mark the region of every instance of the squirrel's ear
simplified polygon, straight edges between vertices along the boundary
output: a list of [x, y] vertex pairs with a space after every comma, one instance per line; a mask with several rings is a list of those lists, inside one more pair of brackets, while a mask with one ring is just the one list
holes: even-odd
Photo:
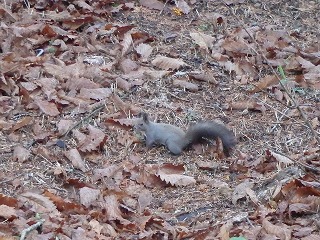
[[140, 112], [142, 113], [139, 113], [139, 117], [141, 117], [142, 118], [144, 122], [149, 122], [148, 114], [144, 112]]

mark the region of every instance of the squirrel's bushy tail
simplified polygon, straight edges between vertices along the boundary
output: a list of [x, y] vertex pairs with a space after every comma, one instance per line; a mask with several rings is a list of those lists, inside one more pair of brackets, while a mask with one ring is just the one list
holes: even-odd
[[209, 139], [216, 139], [218, 136], [221, 140], [223, 145], [224, 151], [224, 152], [228, 157], [230, 148], [232, 148], [236, 143], [236, 139], [232, 131], [228, 129], [223, 125], [219, 123], [210, 121], [205, 121], [207, 122], [201, 122], [194, 125], [190, 127], [186, 133], [186, 135], [187, 145], [188, 145], [199, 142], [204, 138]]

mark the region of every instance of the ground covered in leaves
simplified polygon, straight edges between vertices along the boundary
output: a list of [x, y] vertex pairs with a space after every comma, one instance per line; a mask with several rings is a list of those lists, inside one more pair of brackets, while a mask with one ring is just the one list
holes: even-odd
[[[320, 123], [320, 36], [319, 29], [320, 9], [318, 0], [278, 1], [241, 0], [207, 1], [184, 0], [170, 1], [145, 0], [135, 1], [45, 1], [17, 1], [13, 0], [0, 3], [0, 168], [0, 239], [120, 239], [305, 239], [320, 239], [320, 151], [319, 147]], [[178, 156], [173, 156], [163, 147], [148, 149], [143, 145], [143, 136], [132, 129], [136, 118], [141, 111], [147, 112], [155, 121], [170, 123], [185, 129], [191, 124], [206, 119], [220, 121], [235, 133], [238, 142], [230, 157], [223, 156], [220, 139], [210, 144], [195, 145]]]

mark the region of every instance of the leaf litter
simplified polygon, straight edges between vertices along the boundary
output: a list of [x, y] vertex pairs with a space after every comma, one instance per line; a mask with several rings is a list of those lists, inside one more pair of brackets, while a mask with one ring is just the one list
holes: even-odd
[[[98, 1], [94, 2], [76, 1], [72, 3], [60, 2], [14, 1], [0, 5], [1, 24], [0, 29], [0, 135], [1, 171], [0, 217], [3, 221], [0, 237], [7, 238], [28, 234], [29, 239], [105, 239], [109, 238], [140, 239], [227, 239], [241, 236], [247, 239], [317, 239], [319, 235], [319, 208], [320, 202], [319, 177], [319, 145], [303, 122], [283, 87], [285, 85], [302, 107], [316, 132], [319, 133], [319, 95], [320, 83], [317, 7], [315, 1], [272, 1], [267, 4], [257, 1], [226, 1], [227, 6], [221, 2], [207, 1], [141, 1], [135, 2]], [[149, 112], [155, 119], [185, 128], [193, 122], [203, 119], [216, 119], [227, 124], [236, 134], [239, 141], [231, 158], [224, 158], [219, 146], [195, 146], [178, 157], [173, 157], [162, 148], [147, 150], [142, 143], [142, 137], [130, 130], [134, 124], [134, 117], [142, 110]], [[286, 75], [281, 85], [269, 67], [283, 67]], [[241, 19], [241, 23], [229, 11], [229, 6]], [[31, 229], [40, 225], [42, 229], [37, 231]]]

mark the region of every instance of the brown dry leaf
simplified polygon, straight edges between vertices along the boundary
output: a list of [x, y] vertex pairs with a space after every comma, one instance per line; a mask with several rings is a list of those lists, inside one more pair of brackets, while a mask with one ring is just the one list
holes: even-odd
[[12, 128], [13, 126], [13, 121], [8, 121], [4, 118], [0, 118], [0, 130], [8, 130]]
[[0, 236], [0, 240], [17, 240], [17, 238], [13, 236]]
[[261, 205], [259, 203], [259, 201], [255, 192], [250, 188], [246, 188], [245, 190], [247, 195], [248, 195], [252, 202], [257, 206]]
[[109, 178], [113, 177], [116, 173], [122, 169], [122, 166], [116, 165], [114, 164], [102, 169], [94, 169], [93, 172], [92, 180], [95, 181], [97, 181], [104, 178], [105, 177]]
[[266, 108], [263, 103], [258, 102], [254, 100], [249, 100], [251, 101], [245, 101], [239, 102], [241, 101], [235, 102], [230, 103], [229, 108], [229, 109], [242, 110], [255, 110], [260, 111], [265, 114]]
[[131, 73], [129, 72], [136, 71], [139, 67], [139, 65], [135, 62], [130, 59], [127, 58], [120, 61], [120, 65], [119, 68], [126, 74]]
[[187, 3], [188, 2], [186, 2], [183, 0], [177, 0], [176, 2], [175, 0], [176, 6], [176, 7], [180, 9], [184, 14], [188, 14], [189, 13], [191, 9]]
[[35, 83], [31, 82], [22, 82], [20, 83], [22, 87], [26, 89], [27, 91], [31, 92], [38, 88], [38, 87]]
[[83, 207], [79, 204], [71, 202], [69, 202], [64, 199], [60, 197], [55, 195], [47, 190], [44, 192], [44, 196], [45, 196], [51, 200], [56, 206], [59, 211], [68, 213], [71, 211], [82, 214], [84, 213]]
[[112, 91], [108, 88], [99, 88], [93, 89], [81, 88], [80, 90], [80, 94], [77, 96], [86, 99], [102, 100], [108, 98], [112, 93]]
[[1, 193], [0, 194], [0, 205], [6, 205], [12, 207], [17, 207], [17, 203], [18, 203], [17, 199], [16, 199], [12, 197], [7, 196]]
[[165, 70], [170, 70], [168, 69], [174, 70], [178, 69], [182, 66], [188, 65], [182, 61], [184, 60], [179, 59], [171, 58], [159, 55], [151, 62], [153, 65]]
[[213, 13], [211, 14], [209, 15], [211, 16], [208, 16], [211, 20], [214, 26], [216, 26], [226, 23], [225, 16], [224, 16], [219, 13]]
[[245, 181], [236, 186], [233, 192], [232, 197], [232, 203], [235, 205], [239, 199], [244, 198], [246, 195], [247, 197], [247, 188], [251, 189], [254, 185], [253, 183], [248, 181], [249, 180], [245, 180]]
[[124, 79], [120, 77], [118, 77], [114, 80], [116, 80], [116, 85], [118, 88], [123, 90], [127, 92], [131, 89], [132, 85], [133, 84], [131, 84], [127, 81]]
[[130, 104], [123, 102], [121, 98], [116, 94], [112, 94], [111, 97], [112, 102], [114, 103], [116, 107], [121, 109], [122, 111], [126, 113], [130, 112], [131, 114], [135, 115], [141, 112], [141, 109]]
[[316, 127], [320, 126], [319, 118], [317, 117], [316, 117], [311, 120], [311, 124], [313, 128], [318, 128]]
[[82, 88], [86, 88], [91, 89], [99, 88], [100, 86], [98, 84], [87, 78], [72, 78], [66, 81], [65, 88], [68, 90], [78, 90]]
[[300, 56], [297, 56], [296, 59], [297, 62], [301, 65], [302, 69], [308, 70], [314, 68], [315, 66], [314, 64], [307, 60], [306, 60]]
[[279, 82], [276, 76], [272, 75], [267, 75], [259, 80], [259, 81], [256, 85], [254, 89], [249, 92], [254, 93], [256, 93], [269, 87], [270, 86], [276, 85]]
[[166, 163], [168, 164], [164, 164], [160, 166], [157, 170], [163, 172], [161, 173], [172, 174], [183, 174], [185, 172], [185, 168], [183, 164], [175, 165], [176, 164]]
[[60, 113], [55, 104], [56, 103], [49, 102], [45, 100], [41, 100], [39, 99], [34, 102], [40, 107], [41, 111], [50, 116], [58, 116]]
[[173, 81], [173, 85], [176, 86], [181, 87], [188, 90], [193, 92], [197, 92], [198, 90], [198, 86], [195, 84], [184, 80], [174, 79]]
[[207, 170], [211, 170], [218, 169], [219, 167], [219, 163], [218, 163], [215, 161], [203, 161], [197, 160], [196, 164], [198, 165], [199, 169]]
[[245, 76], [249, 77], [254, 78], [258, 77], [258, 72], [256, 70], [255, 65], [248, 61], [243, 59], [235, 61], [235, 69], [234, 69], [237, 76]]
[[312, 88], [320, 90], [320, 65], [318, 65], [313, 68], [311, 68], [308, 72], [304, 74], [304, 78], [307, 80], [308, 86], [309, 84]]
[[230, 239], [229, 234], [230, 234], [230, 230], [232, 229], [233, 224], [231, 220], [228, 221], [224, 224], [221, 226], [219, 233], [217, 237], [218, 239], [220, 236], [221, 240], [228, 240]]
[[94, 11], [94, 10], [95, 9], [84, 1], [79, 0], [72, 2], [79, 7], [83, 9], [87, 10], [91, 12]]
[[90, 227], [91, 225], [92, 230], [98, 234], [99, 236], [101, 232], [104, 228], [97, 220], [93, 219], [88, 223], [89, 225]]
[[80, 198], [80, 203], [86, 207], [88, 208], [89, 206], [99, 198], [101, 191], [97, 189], [87, 188], [89, 187], [83, 187], [82, 189], [81, 187], [79, 192]]
[[58, 131], [60, 136], [61, 135], [62, 135], [68, 131], [71, 127], [72, 126], [74, 125], [74, 121], [73, 120], [69, 120], [61, 119], [57, 125]]
[[196, 180], [192, 177], [184, 175], [176, 174], [167, 174], [160, 171], [158, 171], [157, 176], [159, 176], [161, 180], [166, 182], [167, 183], [172, 185], [173, 186], [183, 186], [192, 185], [196, 183]]
[[153, 198], [152, 194], [148, 189], [144, 189], [141, 193], [140, 191], [138, 198], [139, 210], [140, 213], [143, 212], [146, 207], [152, 202]]
[[119, 220], [121, 224], [127, 225], [131, 223], [131, 222], [123, 218], [122, 215], [119, 205], [117, 197], [113, 194], [108, 194], [110, 195], [105, 196], [104, 201], [105, 199], [103, 206], [106, 210], [106, 212], [108, 220]]
[[72, 130], [72, 132], [74, 136], [78, 142], [82, 142], [86, 139], [86, 135], [78, 130], [79, 129], [76, 129]]
[[268, 149], [267, 154], [273, 156], [278, 162], [283, 164], [287, 167], [289, 165], [295, 163], [292, 160], [287, 157], [276, 153], [270, 150], [269, 151]]
[[192, 39], [193, 39], [195, 43], [199, 45], [200, 48], [206, 50], [206, 52], [209, 52], [209, 49], [212, 49], [213, 45], [213, 43], [215, 40], [215, 38], [200, 32], [191, 32], [190, 35]]
[[29, 192], [25, 192], [27, 193], [23, 193], [20, 195], [23, 199], [22, 202], [26, 202], [27, 201], [32, 205], [34, 212], [38, 212], [47, 213], [49, 212], [58, 214], [58, 212], [55, 205], [54, 204], [50, 199], [42, 195], [35, 193]]
[[8, 7], [2, 6], [0, 4], [0, 16], [5, 18], [9, 18], [7, 19], [13, 22], [16, 22], [18, 19], [16, 15], [17, 14], [13, 14]]
[[211, 72], [207, 73], [209, 72], [203, 72], [205, 73], [199, 72], [192, 72], [188, 74], [190, 79], [194, 79], [200, 81], [208, 82], [210, 83], [217, 84], [217, 82], [215, 78]]
[[299, 240], [320, 240], [320, 238], [319, 234], [310, 234], [310, 235], [302, 238]]
[[126, 146], [127, 147], [131, 146], [134, 142], [136, 138], [131, 134], [127, 131], [123, 133], [119, 133], [117, 137], [117, 139], [118, 143], [122, 145], [122, 146]]
[[64, 153], [67, 158], [71, 161], [73, 166], [78, 169], [79, 169], [84, 172], [86, 171], [86, 169], [84, 161], [83, 161], [81, 156], [78, 150], [76, 149], [72, 149], [68, 151], [67, 151]]
[[15, 131], [23, 127], [28, 125], [32, 122], [33, 118], [29, 116], [25, 116], [27, 117], [24, 117], [17, 122], [11, 129], [11, 131]]
[[164, 8], [164, 3], [160, 1], [156, 0], [139, 0], [139, 1], [141, 5], [150, 9], [161, 10]]
[[5, 205], [0, 205], [0, 216], [4, 218], [4, 219], [8, 219], [12, 217], [17, 217], [17, 213], [15, 209], [15, 208]]
[[272, 234], [278, 237], [282, 240], [290, 240], [291, 238], [291, 234], [292, 230], [291, 230], [283, 224], [281, 225], [283, 226], [278, 226], [271, 223], [265, 218], [262, 222], [262, 226], [266, 231], [267, 233]]
[[[306, 214], [310, 214], [315, 210], [313, 210], [311, 205], [310, 204], [300, 203], [294, 203], [289, 205], [289, 209], [288, 210], [289, 214], [294, 214], [292, 213], [299, 214], [303, 213]], [[318, 206], [319, 208], [319, 205]]]
[[141, 61], [143, 62], [147, 62], [149, 57], [151, 54], [153, 49], [154, 48], [149, 45], [150, 44], [141, 43], [139, 45], [135, 47], [135, 49], [140, 56]]
[[162, 78], [166, 76], [170, 73], [169, 71], [161, 70], [160, 71], [154, 70], [148, 70], [143, 73], [146, 78], [153, 81], [156, 80], [162, 79]]
[[88, 152], [99, 149], [100, 145], [104, 143], [106, 139], [106, 138], [105, 134], [101, 130], [90, 125], [88, 127], [89, 133], [84, 140], [81, 141], [78, 146], [80, 151], [84, 152], [88, 151]]
[[277, 88], [274, 88], [273, 91], [274, 95], [277, 100], [281, 102], [284, 98], [284, 95], [282, 91]]
[[118, 127], [120, 127], [124, 129], [128, 129], [127, 130], [135, 126], [135, 125], [137, 121], [137, 119], [123, 118], [118, 119], [114, 118], [108, 118], [106, 121], [106, 123], [117, 126]]
[[22, 163], [29, 159], [30, 157], [30, 151], [23, 147], [19, 145], [15, 147], [13, 151], [13, 160]]
[[123, 48], [122, 49], [121, 55], [123, 56], [127, 54], [129, 52], [131, 45], [132, 47], [133, 41], [131, 34], [131, 31], [128, 32], [127, 31], [124, 35], [123, 41], [120, 43]]
[[254, 51], [248, 46], [250, 44], [246, 44], [244, 41], [240, 40], [235, 41], [235, 40], [228, 38], [230, 39], [227, 39], [223, 42], [222, 47], [227, 51], [227, 55], [234, 57], [239, 57], [240, 54], [244, 56], [249, 55], [256, 55]]

